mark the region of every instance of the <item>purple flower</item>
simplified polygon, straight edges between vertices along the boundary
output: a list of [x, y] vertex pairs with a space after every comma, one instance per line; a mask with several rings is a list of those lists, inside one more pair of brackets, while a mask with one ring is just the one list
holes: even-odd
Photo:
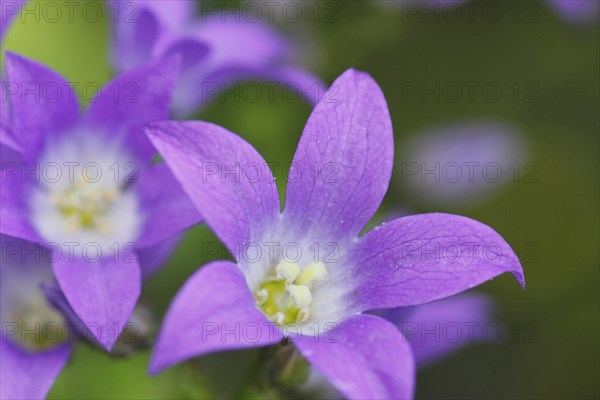
[[[44, 250], [36, 244], [30, 243], [0, 234], [0, 320], [2, 324], [2, 340], [0, 344], [0, 399], [43, 399], [69, 357], [71, 349], [68, 335], [64, 329], [66, 320], [64, 315], [52, 307], [47, 301], [41, 289], [42, 283], [54, 281], [51, 266], [42, 254]], [[26, 248], [31, 251], [26, 255], [22, 250]]]
[[420, 200], [433, 205], [442, 205], [462, 203], [472, 203], [483, 200], [495, 193], [498, 188], [511, 181], [520, 180], [533, 171], [532, 167], [522, 161], [525, 150], [524, 140], [518, 129], [510, 124], [483, 120], [474, 120], [435, 127], [419, 133], [409, 140], [403, 145], [400, 157], [403, 162], [400, 179], [401, 183], [406, 185], [417, 195]]
[[393, 162], [393, 134], [388, 108], [381, 90], [369, 75], [351, 69], [338, 78], [313, 111], [304, 130], [289, 175], [284, 212], [280, 212], [280, 202], [274, 179], [264, 160], [246, 141], [221, 127], [200, 121], [151, 123], [146, 132], [204, 218], [238, 262], [217, 261], [204, 266], [190, 278], [175, 299], [166, 315], [149, 368], [154, 373], [181, 361], [214, 351], [271, 345], [286, 336], [308, 360], [348, 398], [412, 398], [415, 366], [409, 345], [395, 325], [364, 311], [415, 305], [450, 296], [484, 282], [504, 272], [511, 272], [524, 285], [522, 268], [508, 244], [488, 226], [464, 217], [444, 214], [425, 214], [396, 219], [359, 236], [366, 224], [376, 212], [388, 188]]
[[63, 293], [77, 315], [105, 348], [110, 350], [129, 318], [139, 296], [142, 277], [152, 273], [165, 258], [165, 253], [174, 247], [173, 235], [198, 222], [200, 216], [164, 164], [151, 164], [155, 151], [143, 133], [142, 127], [150, 121], [166, 118], [178, 66], [174, 60], [158, 60], [116, 78], [101, 90], [85, 113], [81, 114], [72, 87], [59, 75], [42, 65], [9, 52], [7, 59], [12, 116], [10, 129], [19, 135], [20, 162], [2, 162], [0, 233], [36, 243], [52, 251], [52, 269]]
[[115, 68], [119, 71], [123, 71], [160, 56], [178, 54], [182, 56], [182, 73], [175, 90], [172, 108], [177, 115], [186, 115], [196, 111], [212, 99], [232, 82], [252, 78], [262, 79], [290, 86], [290, 90], [295, 90], [309, 99], [313, 98], [320, 81], [310, 73], [293, 65], [295, 51], [290, 43], [266, 24], [245, 20], [242, 15], [213, 15], [194, 18], [195, 3], [191, 1], [140, 0], [132, 1], [111, 0], [110, 5], [114, 15], [112, 57]]

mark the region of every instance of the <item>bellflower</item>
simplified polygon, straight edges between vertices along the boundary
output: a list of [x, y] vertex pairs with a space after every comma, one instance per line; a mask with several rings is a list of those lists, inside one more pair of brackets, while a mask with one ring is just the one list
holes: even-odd
[[143, 133], [142, 127], [152, 120], [166, 118], [178, 66], [177, 60], [158, 60], [122, 75], [106, 85], [93, 100], [85, 113], [80, 114], [73, 87], [56, 73], [42, 65], [14, 54], [7, 54], [8, 81], [7, 86], [11, 102], [12, 112], [10, 129], [18, 140], [21, 161], [17, 163], [3, 163], [0, 232], [45, 246], [53, 251], [52, 270], [70, 306], [106, 349], [111, 349], [130, 316], [139, 296], [142, 277], [149, 274], [159, 266], [173, 246], [175, 235], [201, 218], [164, 164], [151, 164], [155, 151]]
[[69, 357], [71, 349], [68, 336], [65, 331], [66, 317], [47, 301], [41, 289], [41, 284], [54, 281], [48, 254], [44, 254], [44, 249], [38, 245], [0, 234], [0, 318], [2, 325], [2, 339], [0, 345], [1, 360], [0, 365], [0, 399], [40, 399], [44, 398]]
[[200, 121], [151, 123], [145, 131], [203, 217], [237, 260], [209, 262], [190, 278], [173, 301], [163, 323], [149, 367], [153, 373], [192, 357], [221, 350], [271, 345], [287, 337], [302, 355], [349, 398], [410, 398], [413, 394], [415, 366], [409, 345], [394, 324], [364, 311], [416, 305], [456, 294], [509, 271], [524, 285], [522, 268], [509, 245], [490, 227], [465, 217], [443, 214], [425, 214], [396, 219], [360, 236], [361, 231], [376, 212], [388, 188], [393, 164], [393, 133], [388, 108], [381, 89], [368, 74], [350, 70], [341, 75], [315, 107], [302, 134], [289, 175], [283, 213], [273, 176], [258, 152], [238, 136], [221, 127]]
[[501, 122], [484, 120], [473, 120], [438, 126], [420, 132], [403, 144], [400, 157], [403, 162], [399, 181], [413, 191], [421, 201], [435, 205], [442, 205], [462, 203], [472, 203], [483, 200], [495, 193], [498, 188], [509, 182], [522, 181], [528, 179], [535, 179], [535, 165], [522, 162], [526, 147], [520, 131], [511, 124]]
[[172, 106], [175, 114], [186, 115], [196, 111], [213, 98], [232, 82], [252, 78], [274, 81], [284, 85], [293, 85], [293, 89], [310, 100], [314, 98], [319, 80], [306, 71], [293, 65], [293, 60], [296, 53], [291, 43], [265, 23], [245, 20], [243, 15], [206, 15], [194, 18], [196, 3], [192, 1], [154, 0], [111, 0], [109, 4], [114, 18], [112, 53], [113, 64], [118, 71], [123, 71], [160, 56], [180, 54], [183, 60], [181, 76], [176, 87]]

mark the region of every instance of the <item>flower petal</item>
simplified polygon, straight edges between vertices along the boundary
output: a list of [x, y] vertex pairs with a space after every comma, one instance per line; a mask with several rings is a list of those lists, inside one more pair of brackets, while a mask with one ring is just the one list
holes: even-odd
[[17, 347], [6, 338], [2, 337], [0, 345], [1, 360], [0, 365], [0, 399], [29, 400], [44, 399], [59, 374], [62, 370], [70, 354], [70, 345], [63, 345], [44, 352], [31, 353]]
[[99, 260], [86, 260], [82, 257], [78, 258], [72, 258], [75, 251], [80, 251], [85, 254], [81, 246], [77, 246], [74, 251], [69, 254], [65, 251], [53, 264], [53, 271], [63, 292], [69, 303], [78, 316], [86, 326], [94, 335], [100, 344], [110, 351], [122, 330], [127, 323], [140, 294], [141, 274], [137, 258], [128, 247], [112, 255], [106, 256]]
[[210, 50], [205, 60], [194, 68], [193, 73], [188, 74], [178, 87], [173, 106], [176, 116], [189, 115], [208, 103], [230, 84], [244, 80], [258, 80], [275, 81], [284, 85], [293, 84], [308, 100], [312, 99], [310, 86], [321, 82], [307, 72], [291, 67], [295, 50], [292, 45], [285, 37], [267, 24], [241, 20], [233, 22], [229, 20], [225, 21], [215, 16], [204, 16], [201, 21], [192, 26], [187, 32], [200, 42], [208, 46]]
[[218, 97], [220, 93], [235, 82], [257, 80], [263, 81], [273, 86], [277, 84], [283, 87], [289, 99], [303, 98], [312, 104], [318, 102], [320, 88], [324, 87], [323, 82], [313, 74], [306, 70], [291, 66], [278, 66], [260, 67], [241, 65], [229, 65], [218, 68], [207, 75], [203, 72], [204, 66], [200, 65], [195, 68], [190, 68], [187, 74], [183, 75], [178, 85], [173, 102], [173, 110], [177, 116], [189, 115], [206, 105], [211, 101]]
[[122, 1], [111, 1], [111, 8], [119, 14], [114, 14], [111, 55], [112, 63], [116, 70], [122, 72], [139, 66], [150, 61], [152, 57], [152, 53], [161, 33], [161, 27], [156, 15], [153, 11], [143, 8], [139, 9], [135, 3]]
[[364, 310], [399, 307], [420, 304], [450, 296], [471, 288], [506, 272], [511, 272], [524, 288], [523, 270], [516, 255], [502, 237], [491, 228], [479, 222], [465, 217], [447, 214], [436, 213], [411, 216], [397, 219], [376, 228], [364, 235], [353, 250], [350, 259], [357, 260], [353, 271], [357, 284], [353, 296], [355, 310]]
[[[10, 133], [8, 129], [1, 125], [0, 126], [0, 159], [1, 163], [0, 168], [1, 169], [16, 167], [21, 159], [20, 151], [20, 147]], [[2, 110], [1, 112], [3, 113], [6, 111]]]
[[7, 70], [9, 79], [4, 83], [11, 102], [12, 112], [10, 128], [21, 147], [25, 159], [33, 161], [48, 141], [54, 141], [58, 136], [72, 128], [79, 118], [78, 102], [72, 87], [66, 80], [55, 72], [41, 64], [13, 53], [7, 52], [6, 57]]
[[197, 121], [181, 122], [170, 121], [150, 124], [146, 132], [180, 183], [208, 224], [234, 255], [239, 256], [244, 246], [251, 241], [261, 242], [278, 220], [279, 210], [279, 199], [273, 176], [267, 164], [256, 150], [241, 138], [221, 127], [208, 123]]
[[138, 194], [143, 208], [143, 212], [147, 214], [146, 222], [141, 236], [136, 243], [143, 248], [155, 245], [188, 228], [202, 221], [200, 214], [166, 165], [162, 163], [148, 167], [140, 175], [137, 183], [134, 187]]
[[216, 261], [204, 266], [189, 279], [177, 295], [170, 307], [163, 323], [153, 354], [150, 365], [150, 373], [157, 373], [172, 365], [206, 353], [225, 350], [264, 346], [278, 342], [282, 337], [280, 329], [266, 318], [256, 307], [254, 299], [239, 268], [233, 263], [225, 261]]
[[415, 382], [415, 365], [408, 342], [392, 324], [378, 317], [367, 315], [358, 315], [345, 321], [324, 335], [318, 336], [301, 336], [295, 343], [302, 354], [339, 390], [350, 399], [412, 399]]
[[287, 187], [286, 202], [283, 216], [288, 226], [293, 226], [299, 232], [307, 234], [312, 231], [313, 236], [323, 239], [334, 239], [356, 236], [377, 210], [387, 190], [392, 170], [393, 154], [393, 140], [390, 116], [382, 93], [374, 80], [365, 73], [348, 70], [336, 80], [314, 109], [306, 125], [298, 147], [290, 173], [290, 180]]
[[209, 62], [206, 67], [213, 71], [221, 67], [232, 66], [244, 66], [248, 68], [264, 68], [289, 58], [292, 54], [291, 46], [284, 36], [275, 31], [268, 24], [242, 20], [233, 22], [229, 19], [224, 21], [220, 16], [203, 17], [194, 28], [190, 29], [196, 39], [200, 40], [207, 44], [211, 49]]
[[17, 164], [6, 164], [0, 172], [0, 233], [27, 240], [32, 242], [41, 244], [45, 242], [35, 230], [32, 226], [27, 218], [27, 209], [24, 203], [24, 189], [25, 185], [23, 181], [21, 172]]
[[173, 89], [178, 75], [179, 60], [171, 58], [157, 60], [123, 74], [118, 77], [103, 87], [99, 96], [90, 106], [86, 115], [86, 121], [90, 129], [96, 130], [100, 129], [112, 137], [121, 137], [127, 142], [128, 148], [135, 152], [141, 162], [149, 161], [156, 152], [143, 133], [143, 127], [149, 122], [167, 119]]
[[492, 196], [500, 186], [509, 182], [513, 179], [511, 174], [503, 174], [493, 167], [488, 170], [488, 166], [510, 166], [521, 161], [526, 151], [523, 136], [516, 126], [504, 122], [480, 120], [468, 121], [440, 126], [420, 132], [402, 145], [403, 175], [401, 179], [403, 186], [418, 195], [420, 201], [439, 206], [451, 204], [471, 204]]
[[183, 238], [183, 234], [176, 234], [151, 247], [141, 247], [138, 253], [139, 261], [143, 280], [151, 276], [164, 266]]
[[437, 301], [428, 303], [414, 307], [386, 310], [381, 316], [398, 326], [409, 340], [418, 368], [438, 361], [467, 346], [483, 339], [483, 329], [486, 324], [491, 323], [492, 302], [487, 296], [480, 294], [468, 293]]

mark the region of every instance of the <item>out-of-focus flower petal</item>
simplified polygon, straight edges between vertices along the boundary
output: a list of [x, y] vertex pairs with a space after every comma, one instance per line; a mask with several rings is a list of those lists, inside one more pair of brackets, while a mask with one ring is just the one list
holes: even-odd
[[3, 336], [0, 345], [1, 360], [0, 365], [0, 399], [31, 400], [44, 399], [59, 374], [62, 370], [70, 354], [70, 345], [62, 345], [47, 351], [31, 353], [19, 348]]
[[[152, 57], [154, 48], [159, 38], [161, 30], [160, 26], [155, 14], [151, 10], [142, 9], [137, 11], [137, 15], [135, 20], [125, 21], [131, 17], [123, 15], [118, 16], [119, 20], [114, 26], [113, 35], [112, 62], [117, 71], [122, 72], [136, 67], [150, 61]], [[117, 4], [125, 4], [121, 2], [114, 2]], [[132, 5], [136, 3], [128, 3]]]
[[418, 368], [438, 361], [467, 346], [483, 339], [483, 329], [485, 325], [491, 322], [492, 302], [487, 296], [480, 294], [466, 293], [449, 298], [424, 304], [416, 307], [385, 310], [380, 316], [385, 318], [399, 327], [410, 343]]
[[511, 272], [523, 287], [524, 285], [523, 270], [516, 255], [502, 237], [491, 228], [481, 223], [462, 216], [435, 213], [411, 216], [397, 219], [374, 229], [363, 236], [351, 253], [350, 258], [356, 261], [353, 273], [356, 279], [356, 288], [352, 295], [355, 309], [359, 311], [417, 305], [456, 294], [485, 282], [505, 272]]
[[[87, 260], [83, 257], [74, 258], [65, 251], [53, 264], [54, 273], [64, 294], [76, 314], [97, 339], [107, 350], [111, 349], [128, 320], [139, 297], [141, 284], [141, 275], [137, 257], [130, 246], [115, 248], [115, 254], [107, 255], [99, 260]], [[74, 252], [79, 250], [84, 254], [83, 246], [78, 246]], [[90, 257], [95, 257], [94, 250], [90, 250]]]
[[7, 169], [18, 168], [21, 157], [20, 147], [10, 133], [4, 126], [0, 125], [0, 169]]
[[293, 54], [293, 49], [290, 43], [283, 37], [266, 24], [242, 20], [234, 22], [228, 21], [223, 22], [220, 16], [207, 18], [200, 22], [190, 30], [194, 37], [209, 45], [211, 50], [209, 59], [206, 66], [207, 71], [214, 71], [219, 68], [234, 66], [250, 68], [264, 68], [286, 59]]
[[391, 121], [384, 96], [375, 81], [365, 73], [348, 70], [336, 80], [314, 109], [306, 125], [293, 161], [286, 193], [286, 202], [283, 216], [286, 224], [298, 232], [326, 240], [356, 237], [377, 210], [387, 190], [392, 170], [393, 156], [393, 139]]
[[518, 129], [510, 124], [490, 121], [469, 121], [437, 127], [420, 133], [401, 146], [401, 186], [409, 188], [423, 201], [431, 204], [444, 205], [451, 203], [473, 203], [484, 199], [493, 194], [495, 189], [515, 178], [514, 171], [524, 170], [526, 164], [521, 162], [525, 152], [524, 141]]
[[25, 192], [25, 184], [23, 176], [21, 172], [20, 164], [5, 165], [0, 172], [0, 233], [27, 240], [36, 243], [46, 243], [33, 228], [30, 222], [27, 218], [27, 207], [24, 202]]
[[145, 248], [158, 244], [172, 236], [202, 221], [202, 217], [196, 208], [166, 165], [162, 164], [153, 165], [143, 170], [138, 179], [135, 189], [140, 199], [143, 212], [147, 215], [145, 224], [141, 235], [137, 242], [140, 247]]
[[218, 261], [205, 265], [189, 279], [173, 301], [163, 323], [150, 364], [150, 373], [157, 373], [174, 364], [209, 352], [270, 345], [282, 339], [281, 330], [267, 319], [256, 307], [254, 299], [239, 268], [231, 262]]
[[279, 210], [279, 197], [273, 176], [267, 164], [260, 155], [252, 146], [236, 135], [219, 126], [199, 121], [151, 123], [147, 129], [150, 139], [162, 156], [183, 188], [206, 221], [233, 254], [239, 256], [250, 241], [262, 242], [266, 234], [273, 229], [278, 220]]
[[294, 342], [302, 354], [317, 369], [340, 391], [350, 399], [412, 399], [414, 391], [415, 373], [415, 364], [408, 342], [392, 324], [378, 317], [366, 315], [353, 316], [322, 336], [302, 336]]
[[74, 126], [79, 117], [79, 112], [77, 98], [70, 84], [62, 77], [50, 69], [36, 62], [12, 53], [7, 53], [6, 58], [8, 77], [5, 90], [15, 93], [10, 96], [12, 111], [10, 126], [11, 131], [22, 150], [24, 159], [33, 161], [47, 142], [56, 140]]
[[100, 130], [111, 137], [121, 138], [138, 157], [138, 161], [147, 162], [156, 152], [144, 134], [143, 128], [147, 123], [168, 118], [169, 105], [178, 74], [179, 62], [171, 57], [154, 61], [148, 64], [125, 73], [103, 87], [99, 98], [90, 105], [85, 117], [86, 123], [93, 132]]
[[121, 72], [134, 68], [148, 62], [157, 55], [157, 51], [163, 42], [172, 38], [177, 31], [181, 31], [190, 20], [194, 13], [195, 2], [187, 0], [109, 0], [110, 16], [113, 24], [111, 56], [114, 67]]
[[184, 234], [180, 233], [171, 236], [165, 239], [161, 242], [149, 247], [144, 247], [140, 248], [138, 254], [143, 280], [150, 277], [160, 269], [169, 259], [181, 241]]

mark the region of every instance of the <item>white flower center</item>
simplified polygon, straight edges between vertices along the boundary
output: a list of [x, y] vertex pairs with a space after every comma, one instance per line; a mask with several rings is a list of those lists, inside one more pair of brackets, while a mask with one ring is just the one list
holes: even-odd
[[38, 290], [26, 297], [22, 296], [16, 301], [12, 301], [12, 308], [7, 321], [3, 321], [6, 327], [10, 328], [10, 333], [9, 337], [23, 347], [35, 350], [42, 350], [47, 349], [64, 342], [68, 340], [68, 332], [63, 315], [50, 306], [41, 292]]
[[311, 319], [311, 307], [313, 300], [313, 291], [318, 288], [320, 282], [327, 278], [328, 273], [324, 262], [313, 262], [301, 269], [297, 263], [281, 260], [271, 271], [255, 293], [256, 304], [268, 318], [280, 326], [295, 323], [303, 324]]
[[34, 190], [30, 199], [31, 221], [43, 238], [65, 247], [65, 243], [76, 243], [82, 246], [91, 243], [97, 244], [104, 255], [115, 250], [115, 244], [122, 246], [136, 239], [143, 221], [139, 208], [137, 196], [129, 187], [132, 177], [131, 171], [135, 171], [137, 167], [118, 146], [108, 146], [89, 136], [76, 138], [49, 149], [38, 166], [38, 177], [40, 185]]

